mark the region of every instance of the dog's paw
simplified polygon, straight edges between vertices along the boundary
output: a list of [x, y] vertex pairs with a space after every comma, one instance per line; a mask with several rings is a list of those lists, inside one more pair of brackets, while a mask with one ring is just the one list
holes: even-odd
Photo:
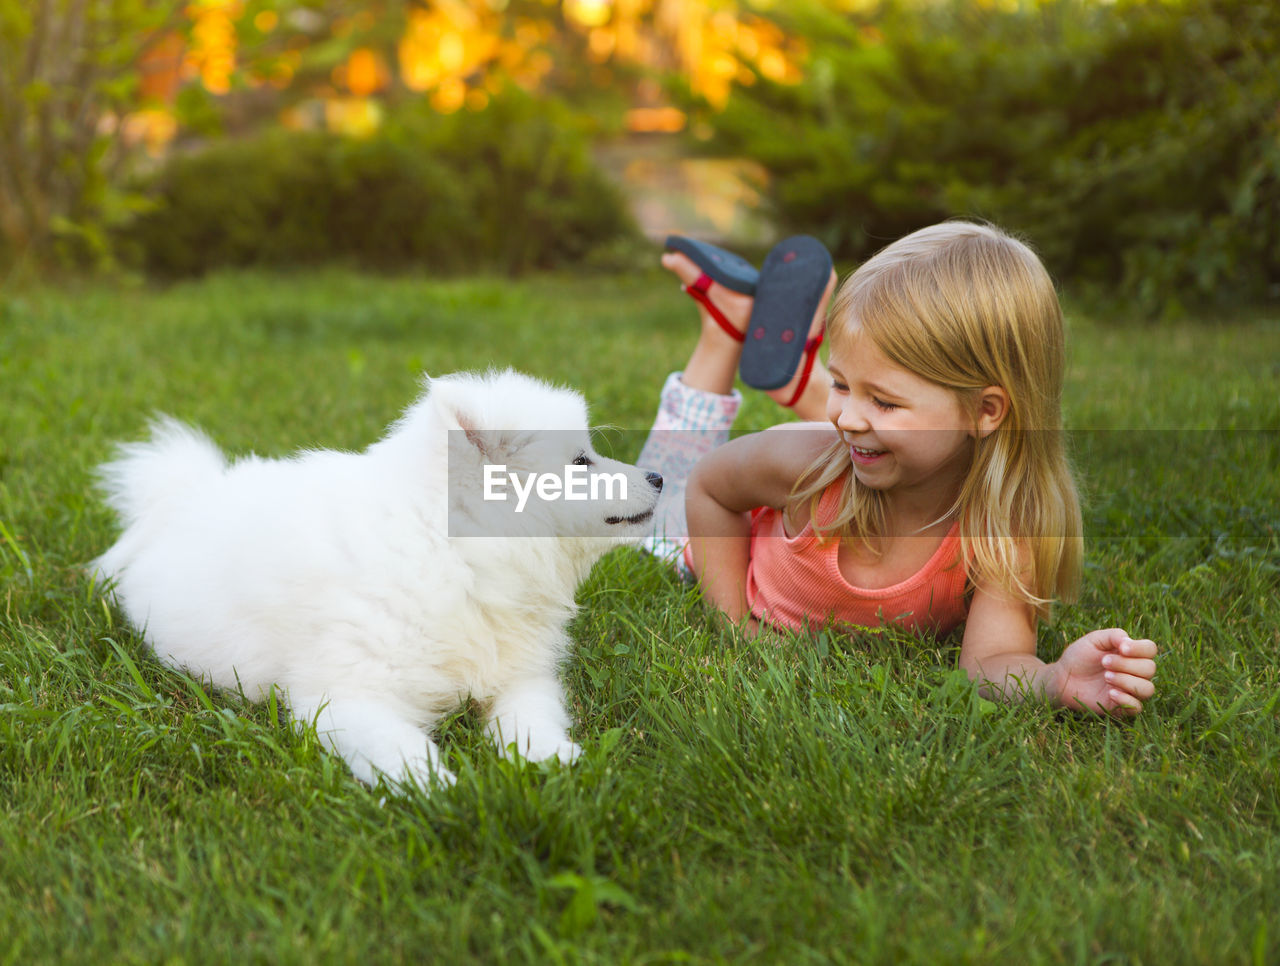
[[577, 743], [566, 739], [558, 744], [554, 753], [556, 758], [564, 764], [567, 765], [573, 764], [582, 754], [583, 750]]
[[353, 773], [364, 783], [372, 788], [382, 785], [395, 794], [407, 794], [418, 788], [426, 793], [436, 789], [447, 789], [456, 783], [456, 775], [438, 762], [438, 755], [416, 756], [401, 758], [397, 764], [374, 765], [364, 760], [353, 766]]
[[572, 765], [582, 755], [582, 748], [576, 743], [566, 738], [555, 743], [554, 747], [541, 749], [543, 753], [536, 757], [529, 755], [532, 761], [549, 763], [555, 761], [565, 765]]
[[419, 758], [412, 761], [406, 761], [401, 769], [392, 774], [384, 774], [385, 781], [401, 790], [416, 788], [429, 792], [435, 789], [447, 789], [456, 783], [456, 775], [445, 767], [426, 759]]
[[530, 735], [522, 746], [513, 742], [506, 745], [502, 750], [503, 755], [510, 760], [537, 763], [556, 761], [566, 765], [572, 764], [582, 753], [581, 747], [566, 737], [561, 737], [539, 740]]

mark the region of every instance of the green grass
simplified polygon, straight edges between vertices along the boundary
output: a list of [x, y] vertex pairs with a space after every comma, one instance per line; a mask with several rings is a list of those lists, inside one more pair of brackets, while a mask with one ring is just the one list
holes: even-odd
[[[0, 963], [478, 961], [556, 963], [751, 962], [1277, 963], [1280, 952], [1280, 321], [1275, 311], [1149, 330], [1071, 316], [1068, 414], [1088, 502], [1090, 546], [1084, 596], [1041, 631], [1042, 657], [1091, 627], [1119, 624], [1161, 643], [1158, 697], [1134, 724], [1095, 720], [1034, 705], [1006, 708], [982, 701], [955, 668], [955, 643], [877, 632], [736, 645], [703, 611], [696, 595], [652, 560], [622, 550], [605, 559], [582, 589], [567, 683], [585, 758], [573, 768], [516, 768], [499, 760], [464, 709], [441, 737], [459, 784], [434, 796], [390, 797], [365, 787], [266, 704], [248, 705], [161, 667], [82, 575], [81, 565], [112, 542], [114, 524], [92, 491], [91, 468], [159, 409], [200, 424], [230, 450], [280, 454], [302, 446], [363, 447], [415, 394], [420, 373], [510, 364], [582, 389], [600, 420], [626, 431], [646, 429], [662, 377], [687, 351], [693, 308], [666, 276], [547, 278], [511, 283], [372, 278], [334, 271], [300, 276], [223, 275], [161, 291], [100, 285], [0, 293], [0, 937]], [[764, 427], [777, 410], [752, 395], [742, 425]]]

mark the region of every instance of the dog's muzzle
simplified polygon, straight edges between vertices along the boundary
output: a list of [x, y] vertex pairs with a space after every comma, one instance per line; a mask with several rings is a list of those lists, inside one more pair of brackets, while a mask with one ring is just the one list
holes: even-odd
[[[626, 517], [612, 516], [606, 518], [605, 523], [610, 526], [621, 524], [635, 525], [644, 523], [651, 519], [654, 511], [650, 508], [642, 513]], [[647, 471], [645, 475], [646, 480], [654, 490], [656, 494], [660, 494], [663, 487], [663, 479], [660, 473]]]

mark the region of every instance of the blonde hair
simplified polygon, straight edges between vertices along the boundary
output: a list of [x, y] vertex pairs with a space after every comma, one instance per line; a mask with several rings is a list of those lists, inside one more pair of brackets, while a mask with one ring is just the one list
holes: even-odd
[[[1060, 411], [1064, 364], [1062, 314], [1053, 282], [1037, 257], [1024, 243], [990, 226], [954, 220], [919, 230], [884, 248], [848, 277], [836, 295], [828, 322], [829, 340], [836, 345], [859, 329], [894, 364], [955, 393], [974, 418], [977, 394], [987, 386], [1001, 386], [1010, 400], [1005, 418], [996, 430], [976, 440], [972, 462], [949, 515], [959, 518], [962, 550], [972, 582], [989, 583], [1030, 604], [1045, 618], [1054, 599], [1072, 599], [1078, 585], [1083, 545], [1079, 501], [1064, 447]], [[845, 535], [870, 539], [885, 532], [884, 495], [859, 484], [852, 473], [848, 448], [839, 441], [820, 457], [799, 481], [788, 508], [807, 506], [823, 538]], [[822, 492], [844, 478], [837, 516], [819, 523], [814, 516]]]

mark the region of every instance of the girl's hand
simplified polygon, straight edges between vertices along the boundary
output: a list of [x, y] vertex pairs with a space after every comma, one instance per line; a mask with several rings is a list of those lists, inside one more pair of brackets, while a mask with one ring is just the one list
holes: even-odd
[[1156, 690], [1152, 680], [1156, 671], [1157, 644], [1145, 639], [1133, 640], [1123, 629], [1113, 628], [1092, 631], [1069, 645], [1054, 665], [1058, 703], [1064, 707], [1121, 717], [1132, 717], [1142, 710], [1143, 702], [1150, 700]]

